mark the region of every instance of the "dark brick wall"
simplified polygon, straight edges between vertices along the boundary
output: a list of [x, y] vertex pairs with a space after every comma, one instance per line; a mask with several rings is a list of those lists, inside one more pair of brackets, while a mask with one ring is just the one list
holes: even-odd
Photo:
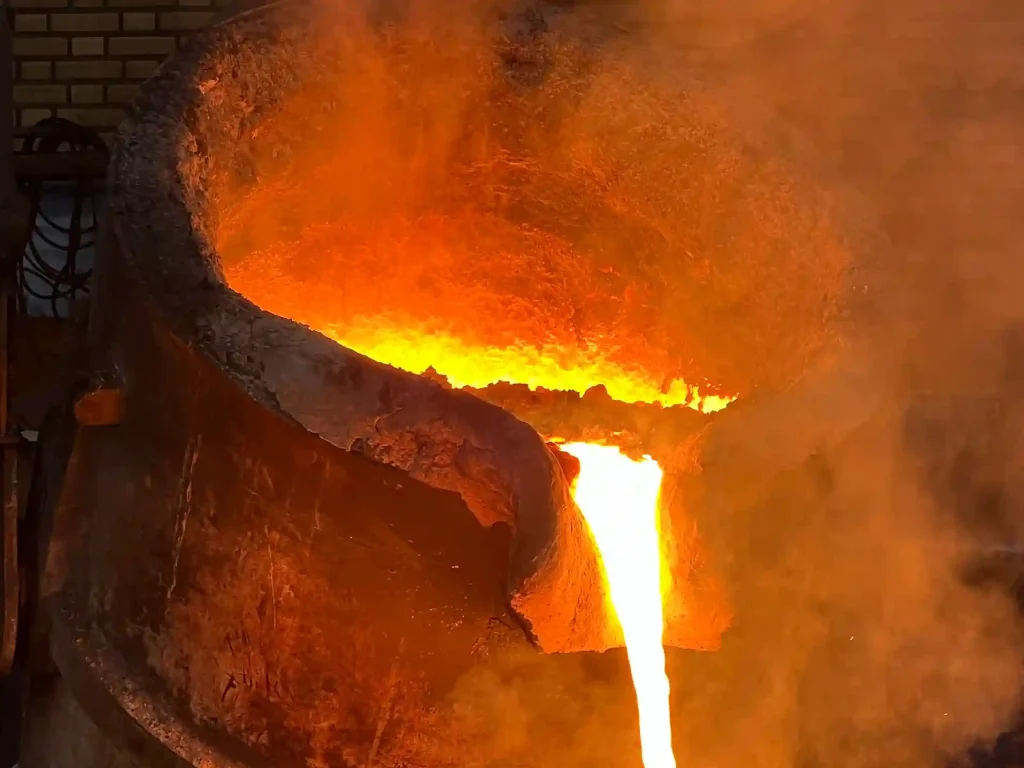
[[9, 0], [15, 12], [14, 41], [14, 115], [19, 126], [29, 126], [48, 116], [58, 115], [95, 128], [108, 137], [119, 122], [124, 105], [131, 101], [137, 88], [178, 45], [187, 35], [209, 23], [230, 0]]

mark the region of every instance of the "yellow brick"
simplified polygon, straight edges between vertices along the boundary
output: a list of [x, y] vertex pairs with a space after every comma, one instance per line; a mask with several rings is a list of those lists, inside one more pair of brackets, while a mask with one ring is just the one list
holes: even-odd
[[13, 87], [13, 99], [16, 104], [35, 104], [64, 103], [66, 99], [66, 91], [65, 86], [52, 84], [18, 84]]
[[52, 30], [60, 32], [107, 32], [119, 30], [119, 18], [117, 13], [65, 13], [63, 14], [53, 14], [50, 21]]
[[20, 64], [20, 79], [25, 80], [46, 80], [52, 78], [52, 63], [48, 61], [27, 61]]
[[216, 16], [214, 12], [200, 11], [173, 11], [159, 14], [160, 29], [167, 31], [190, 31], [200, 29], [210, 24]]
[[126, 78], [144, 80], [152, 76], [156, 71], [159, 66], [159, 62], [146, 60], [136, 60], [126, 62]]
[[90, 127], [116, 127], [121, 121], [124, 115], [123, 110], [98, 107], [84, 107], [80, 108], [59, 109], [56, 116]]
[[107, 101], [112, 104], [128, 104], [134, 99], [138, 92], [138, 84], [117, 84], [107, 86]]
[[122, 76], [122, 63], [118, 61], [110, 61], [98, 60], [96, 61], [61, 61], [55, 63], [56, 77], [61, 80], [94, 80], [117, 79]]
[[15, 16], [15, 33], [36, 32], [47, 32], [47, 16], [44, 14], [34, 14], [20, 13]]
[[165, 56], [171, 54], [175, 50], [176, 42], [173, 37], [111, 37], [108, 42], [109, 54], [115, 56]]
[[42, 120], [52, 116], [52, 110], [48, 109], [32, 108], [34, 109], [25, 109], [20, 111], [18, 120], [18, 124], [23, 127], [27, 127], [32, 126]]
[[72, 39], [72, 54], [76, 56], [102, 56], [104, 53], [104, 38], [100, 37], [77, 37]]
[[103, 86], [99, 85], [90, 84], [88, 85], [75, 85], [71, 87], [71, 100], [73, 104], [96, 104], [103, 103], [104, 97]]
[[21, 58], [37, 57], [41, 58], [53, 56], [62, 56], [67, 54], [67, 41], [61, 38], [51, 37], [14, 37], [13, 42], [13, 51], [15, 56]]
[[154, 13], [148, 12], [129, 12], [122, 15], [122, 23], [124, 31], [147, 31], [154, 30], [156, 25], [156, 18]]

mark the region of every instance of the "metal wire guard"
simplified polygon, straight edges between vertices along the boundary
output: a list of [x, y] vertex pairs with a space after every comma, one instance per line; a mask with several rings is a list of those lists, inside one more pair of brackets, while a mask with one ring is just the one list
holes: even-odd
[[[31, 234], [26, 245], [24, 258], [18, 271], [19, 300], [23, 305], [29, 296], [49, 302], [53, 316], [59, 315], [58, 303], [62, 300], [72, 300], [88, 293], [88, 284], [92, 269], [79, 270], [78, 253], [95, 245], [97, 225], [96, 208], [97, 181], [89, 176], [79, 175], [72, 182], [73, 206], [69, 224], [65, 227], [49, 215], [42, 207], [43, 183], [36, 179], [21, 182], [21, 190], [30, 201], [29, 220]], [[106, 154], [108, 147], [96, 131], [61, 118], [50, 117], [38, 122], [26, 136], [21, 150], [22, 154], [101, 152]], [[42, 244], [65, 256], [58, 267], [47, 262], [40, 250]], [[58, 233], [63, 242], [55, 240], [52, 233]], [[29, 277], [35, 277], [39, 282], [33, 285]]]

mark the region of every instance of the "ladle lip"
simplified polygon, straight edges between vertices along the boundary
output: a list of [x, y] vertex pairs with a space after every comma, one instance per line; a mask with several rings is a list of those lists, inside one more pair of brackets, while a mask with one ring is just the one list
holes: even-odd
[[[193, 129], [196, 117], [211, 90], [200, 86], [232, 76], [232, 65], [241, 66], [254, 46], [274, 42], [285, 24], [297, 24], [279, 2], [202, 30], [145, 85], [118, 132], [109, 170], [108, 249], [117, 253], [131, 284], [141, 291], [155, 323], [163, 324], [178, 340], [202, 354], [260, 404], [333, 445], [405, 471], [430, 486], [459, 493], [482, 524], [509, 523], [515, 533], [509, 567], [509, 591], [529, 603], [530, 592], [556, 585], [575, 614], [567, 617], [577, 635], [555, 628], [562, 650], [593, 648], [601, 629], [603, 595], [598, 592], [596, 552], [581, 540], [586, 535], [556, 458], [534, 430], [503, 409], [464, 392], [447, 389], [433, 381], [374, 362], [297, 323], [262, 310], [224, 284], [213, 248], [189, 208], [189, 195], [202, 196], [203, 190], [187, 189], [181, 164], [212, 162]], [[543, 647], [547, 616], [533, 616], [529, 608], [520, 613]], [[568, 565], [560, 556], [571, 545], [574, 558]]]
[[[293, 321], [268, 313], [226, 286], [212, 239], [193, 210], [210, 192], [201, 183], [217, 161], [217, 150], [232, 151], [251, 118], [296, 77], [286, 68], [269, 65], [266, 55], [303, 37], [310, 20], [291, 11], [305, 0], [279, 0], [246, 10], [198, 33], [145, 84], [119, 131], [110, 166], [108, 235], [156, 316], [182, 342], [200, 352], [260, 404], [338, 448], [405, 471], [429, 485], [459, 493], [482, 524], [509, 523], [515, 531], [508, 592], [542, 647], [550, 636], [549, 650], [600, 650], [602, 628], [586, 617], [601, 616], [603, 601], [593, 553], [559, 464], [539, 434], [503, 407], [471, 393], [450, 390], [433, 381], [381, 365]], [[574, 616], [544, 614], [544, 595], [556, 592], [577, 610]], [[222, 137], [201, 136], [197, 125], [204, 110], [216, 109]], [[261, 61], [260, 83], [245, 81]], [[704, 418], [689, 411], [685, 419]]]

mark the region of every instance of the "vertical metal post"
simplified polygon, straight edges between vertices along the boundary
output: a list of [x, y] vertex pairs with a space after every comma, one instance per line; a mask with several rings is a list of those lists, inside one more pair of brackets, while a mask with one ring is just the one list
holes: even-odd
[[9, 242], [7, 220], [13, 206], [13, 200], [16, 193], [13, 166], [13, 51], [12, 30], [10, 24], [10, 7], [6, 0], [1, 0], [3, 13], [0, 13], [0, 214], [4, 217], [0, 257], [2, 272], [0, 276], [0, 328], [0, 436], [7, 432], [7, 358], [6, 354], [8, 282], [7, 275], [10, 270], [13, 244]]
[[0, 467], [0, 502], [2, 517], [2, 536], [0, 573], [3, 616], [0, 625], [0, 675], [6, 675], [13, 664], [18, 627], [19, 585], [17, 538], [18, 512], [17, 479], [17, 438], [10, 434], [9, 413], [8, 371], [10, 328], [16, 287], [16, 270], [23, 241], [21, 232], [25, 222], [19, 221], [19, 209], [13, 161], [13, 47], [10, 8], [5, 0], [0, 0], [3, 9], [0, 15], [0, 444], [2, 448], [2, 463]]
[[1, 19], [0, 20], [0, 205], [12, 200], [15, 194], [15, 184], [13, 164], [13, 66], [12, 16], [9, 3], [5, 0], [0, 0]]

